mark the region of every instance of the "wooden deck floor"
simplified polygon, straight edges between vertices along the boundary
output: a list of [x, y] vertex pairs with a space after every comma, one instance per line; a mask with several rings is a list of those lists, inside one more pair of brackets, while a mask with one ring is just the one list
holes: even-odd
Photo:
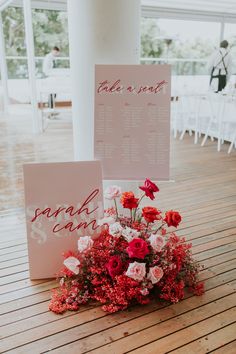
[[198, 353], [236, 353], [236, 191], [236, 151], [227, 156], [226, 147], [217, 154], [215, 143], [209, 142], [204, 148], [194, 145], [191, 136], [181, 141], [173, 141], [171, 170], [175, 183], [160, 183], [161, 190], [155, 203], [160, 209], [173, 208], [181, 211], [184, 221], [178, 232], [192, 242], [194, 256], [206, 266], [200, 277], [206, 281], [206, 293], [201, 297], [189, 296], [177, 305], [166, 305], [155, 303], [142, 307], [138, 306], [129, 311], [108, 315], [101, 310], [99, 306], [91, 307], [82, 307], [79, 313], [69, 313], [59, 316], [47, 311], [50, 289], [55, 286], [55, 281], [29, 281], [26, 239], [23, 206], [22, 163], [34, 161], [66, 161], [72, 159], [72, 133], [70, 124], [55, 124], [41, 137], [31, 137], [29, 121], [20, 119], [8, 119], [8, 123], [0, 120], [0, 271], [0, 301], [1, 325], [0, 334], [1, 338], [0, 351], [12, 353], [43, 353], [49, 351], [53, 353], [95, 353], [99, 354], [144, 353], [179, 353], [183, 354]]

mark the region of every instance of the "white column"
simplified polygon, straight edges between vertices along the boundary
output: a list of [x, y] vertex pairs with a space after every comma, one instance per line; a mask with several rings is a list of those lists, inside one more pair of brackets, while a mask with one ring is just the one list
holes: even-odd
[[140, 57], [140, 18], [141, 7], [140, 0], [68, 0], [68, 13], [70, 56], [72, 85], [72, 103], [74, 146], [75, 160], [88, 160], [93, 159], [94, 155], [93, 151], [94, 107], [94, 64], [135, 64], [139, 63]]
[[0, 11], [0, 54], [1, 52], [0, 62], [1, 80], [3, 91], [4, 113], [5, 112], [7, 112], [9, 103], [8, 83], [8, 74], [6, 60], [5, 44], [2, 19], [2, 14]]
[[220, 35], [220, 43], [223, 39], [224, 41], [224, 37], [225, 25], [225, 21], [224, 17], [222, 23], [221, 21]]
[[26, 42], [27, 56], [28, 68], [29, 86], [31, 99], [32, 111], [33, 116], [32, 119], [32, 123], [33, 133], [37, 133], [41, 132], [41, 125], [38, 108], [37, 95], [36, 77], [35, 72], [35, 66], [34, 43], [32, 19], [31, 0], [23, 0], [24, 14], [25, 32]]

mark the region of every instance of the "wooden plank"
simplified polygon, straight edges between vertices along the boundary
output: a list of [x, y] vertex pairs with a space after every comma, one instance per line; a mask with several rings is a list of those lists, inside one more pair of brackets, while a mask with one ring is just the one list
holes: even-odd
[[205, 251], [206, 250], [210, 250], [210, 249], [218, 247], [226, 244], [235, 243], [236, 241], [236, 236], [234, 235], [230, 235], [232, 236], [225, 237], [217, 240], [206, 242], [208, 243], [201, 244], [193, 247], [192, 252], [194, 254], [200, 253]]
[[10, 267], [6, 269], [2, 269], [0, 273], [0, 278], [11, 274], [15, 274], [21, 272], [26, 271], [30, 268], [29, 267], [28, 263], [24, 264], [23, 264], [15, 266]]
[[1, 278], [0, 279], [0, 284], [1, 286], [7, 284], [11, 284], [11, 283], [19, 280], [28, 279], [29, 277], [29, 271], [24, 271], [26, 272], [14, 273], [16, 274], [7, 275]]
[[[235, 354], [236, 350], [236, 340], [235, 340], [230, 343], [226, 345], [211, 352], [213, 354]], [[234, 337], [235, 339], [235, 336]]]
[[25, 244], [21, 244], [13, 247], [2, 249], [0, 249], [0, 255], [9, 254], [13, 253], [17, 251], [22, 251], [27, 250], [27, 246]]
[[236, 249], [236, 243], [232, 243], [224, 245], [223, 245], [219, 247], [211, 249], [212, 250], [207, 250], [198, 254], [195, 254], [194, 257], [197, 261], [202, 262], [206, 259], [208, 259], [217, 255], [220, 255], [231, 251]]
[[35, 294], [46, 291], [46, 290], [54, 288], [57, 284], [54, 279], [50, 281], [47, 281], [39, 285], [31, 287], [24, 288], [13, 292], [8, 292], [10, 293], [0, 295], [0, 300], [1, 304], [7, 303], [15, 300], [29, 296]]
[[[210, 233], [211, 234], [206, 234], [202, 236], [200, 236], [196, 233], [185, 236], [186, 242], [190, 242], [194, 247], [197, 245], [199, 245], [211, 241], [234, 235], [236, 239], [236, 228], [231, 228], [223, 231]], [[199, 237], [196, 236], [198, 235]]]
[[[168, 332], [168, 328], [166, 328], [167, 322], [158, 328], [158, 333], [154, 333], [149, 336], [149, 340], [152, 338], [162, 338], [158, 340], [155, 340], [151, 343], [129, 352], [131, 353], [141, 354], [155, 354], [159, 351], [161, 353], [167, 352], [172, 350], [177, 347], [194, 339], [196, 339], [204, 335], [217, 330], [222, 326], [225, 326], [234, 322], [236, 313], [236, 308], [232, 308], [222, 312], [205, 320], [178, 331], [178, 332], [171, 334], [167, 337], [165, 337]], [[180, 318], [180, 322], [175, 324], [175, 328], [179, 328], [184, 327], [186, 321], [183, 323]], [[104, 354], [109, 352], [107, 351], [103, 351]], [[133, 345], [137, 346], [137, 343], [133, 343]], [[92, 353], [96, 353], [96, 351], [92, 351]], [[152, 330], [156, 330], [153, 327]], [[148, 339], [145, 337], [145, 341]], [[173, 333], [173, 327], [172, 330]]]
[[13, 283], [4, 285], [1, 286], [0, 291], [0, 295], [3, 294], [11, 292], [14, 292], [14, 294], [17, 290], [26, 288], [31, 287], [42, 284], [47, 283], [47, 281], [45, 280], [35, 280], [33, 281], [29, 279], [25, 279], [23, 280], [17, 281]]
[[28, 256], [26, 257], [20, 257], [16, 259], [8, 260], [9, 261], [0, 262], [0, 271], [1, 273], [1, 269], [5, 269], [16, 265], [24, 264], [28, 264]]
[[[67, 343], [73, 340], [90, 335], [96, 331], [106, 333], [105, 329], [113, 325], [116, 328], [111, 331], [116, 333], [122, 331], [122, 337], [128, 326], [130, 331], [130, 327], [136, 330], [138, 326], [146, 327], [168, 318], [174, 317], [178, 314], [184, 313], [206, 303], [211, 302], [209, 306], [217, 311], [220, 311], [221, 307], [225, 305], [230, 306], [232, 305], [231, 301], [236, 302], [236, 294], [232, 294], [227, 297], [224, 297], [215, 304], [216, 297], [225, 296], [223, 295], [232, 293], [232, 289], [229, 287], [222, 287], [214, 291], [210, 291], [205, 294], [204, 297], [192, 297], [183, 301], [177, 305], [170, 305], [163, 309], [159, 309], [164, 306], [164, 304], [158, 303], [150, 306], [134, 308], [131, 312], [128, 311], [122, 312], [108, 318], [106, 314], [99, 310], [99, 315], [103, 317], [103, 319], [93, 318], [93, 321], [86, 324], [86, 320], [81, 316], [79, 315], [69, 319], [62, 320], [56, 323], [52, 326], [51, 324], [38, 328], [33, 329], [24, 333], [24, 339], [20, 334], [13, 337], [11, 337], [12, 341], [9, 341], [6, 337], [6, 341], [2, 340], [4, 350], [9, 350], [9, 346], [13, 349], [13, 339], [16, 347], [28, 341], [33, 343], [26, 346], [22, 347], [25, 353], [32, 352], [39, 346], [41, 351], [47, 350], [45, 348], [51, 349], [53, 344]], [[69, 328], [73, 328], [65, 332], [63, 336], [59, 333], [56, 333]], [[42, 340], [39, 340], [40, 336], [48, 336]], [[94, 338], [92, 338], [87, 341], [94, 343]], [[153, 310], [159, 308], [158, 313], [154, 313]], [[130, 320], [135, 317], [139, 317], [133, 322]], [[118, 329], [115, 325], [122, 324]], [[149, 312], [152, 311], [145, 316], [145, 311]], [[204, 313], [208, 313], [208, 311], [201, 311]], [[140, 322], [140, 315], [142, 315], [142, 319]], [[18, 349], [19, 353], [21, 352], [19, 347]], [[102, 337], [100, 333], [98, 337]], [[107, 337], [110, 338], [110, 333]], [[85, 343], [85, 338], [82, 342]]]
[[8, 254], [2, 255], [0, 257], [0, 262], [4, 262], [12, 259], [16, 259], [27, 256], [28, 255], [28, 251], [26, 250], [22, 250], [24, 251], [19, 251]]
[[[232, 353], [236, 338], [232, 331], [234, 323], [226, 323], [225, 318], [231, 317], [229, 306], [236, 289], [236, 273], [234, 264], [236, 257], [236, 221], [235, 217], [236, 211], [236, 153], [227, 154], [225, 144], [220, 154], [216, 152], [215, 143], [208, 142], [207, 146], [202, 149], [193, 142], [187, 135], [184, 141], [173, 140], [171, 156], [171, 173], [176, 183], [160, 183], [160, 191], [152, 204], [163, 210], [173, 209], [181, 211], [183, 222], [176, 234], [185, 236], [187, 241], [193, 244], [194, 257], [204, 263], [206, 269], [201, 272], [201, 278], [206, 280], [206, 294], [200, 298], [186, 294], [186, 299], [175, 305], [156, 303], [108, 316], [98, 307], [81, 307], [80, 313], [69, 313], [59, 316], [47, 311], [48, 301], [50, 297], [50, 281], [30, 282], [28, 269], [23, 268], [23, 261], [27, 261], [27, 252], [25, 222], [23, 206], [23, 191], [22, 162], [72, 160], [72, 134], [70, 126], [59, 122], [56, 127], [52, 127], [43, 135], [36, 137], [30, 135], [30, 126], [27, 120], [18, 124], [10, 120], [0, 121], [0, 173], [3, 177], [0, 186], [0, 218], [0, 280], [2, 301], [8, 301], [0, 305], [1, 321], [2, 326], [0, 332], [13, 352], [36, 353], [50, 350], [63, 353], [79, 353], [78, 349], [89, 348], [101, 354], [111, 345], [113, 350], [109, 353], [121, 354], [126, 351], [125, 340], [133, 351], [148, 349], [152, 334], [154, 346], [158, 344], [155, 353], [185, 349], [198, 348], [203, 353], [209, 349], [219, 353]], [[170, 332], [164, 337], [158, 337], [164, 330], [164, 324]], [[127, 183], [122, 183], [123, 190], [127, 190]], [[180, 326], [174, 334], [176, 321]], [[218, 350], [215, 345], [223, 345]], [[146, 340], [145, 332], [150, 338]], [[133, 186], [140, 185], [135, 182]]]
[[[176, 350], [171, 351], [170, 353], [177, 354], [191, 353], [193, 354], [206, 353], [211, 352], [216, 349], [221, 348], [222, 353], [225, 353], [225, 345], [235, 339], [236, 327], [236, 320], [235, 322], [210, 334], [190, 343], [190, 344], [183, 346], [180, 348]], [[230, 343], [230, 347], [227, 348], [231, 350], [231, 352], [235, 354], [236, 350], [236, 344], [234, 344], [234, 348], [233, 349], [232, 347], [232, 343]], [[234, 349], [234, 353], [232, 350]]]
[[204, 269], [206, 269], [217, 264], [221, 264], [225, 262], [230, 260], [235, 259], [235, 265], [236, 263], [236, 249], [235, 251], [231, 251], [220, 255], [216, 255], [216, 256], [206, 260], [204, 260]]
[[2, 242], [0, 244], [0, 249], [5, 248], [6, 248], [18, 245], [25, 244], [26, 244], [25, 237], [24, 237], [14, 240]]
[[[136, 348], [139, 346], [162, 337], [170, 335], [166, 338], [170, 338], [172, 332], [173, 332], [183, 329], [183, 328], [187, 330], [190, 325], [207, 318], [211, 319], [215, 314], [227, 312], [226, 309], [235, 304], [235, 294], [231, 294], [229, 300], [230, 304], [228, 303], [229, 307], [225, 304], [224, 298], [216, 301], [218, 307], [214, 306], [214, 302], [186, 312], [187, 308], [183, 309], [184, 313], [180, 314], [177, 308], [173, 306], [171, 313], [170, 308], [165, 308], [159, 311], [159, 313], [153, 313], [148, 316], [142, 316], [142, 321], [130, 321], [118, 327], [116, 326], [108, 330], [100, 331], [98, 326], [97, 328], [97, 334], [72, 343], [59, 349], [52, 351], [56, 353], [61, 353], [65, 352], [72, 353], [78, 352], [83, 353], [90, 351], [93, 353], [122, 353], [127, 352]], [[231, 309], [229, 313], [230, 315], [228, 319], [230, 324], [233, 320], [233, 316], [236, 312], [236, 309]], [[164, 352], [156, 345], [154, 353]], [[149, 352], [142, 348], [137, 352], [144, 353]], [[79, 335], [78, 330], [76, 335]]]
[[44, 301], [48, 301], [50, 298], [51, 292], [52, 291], [48, 290], [29, 296], [25, 297], [12, 301], [7, 302], [3, 304], [0, 304], [0, 315], [2, 315], [12, 311], [25, 308], [34, 304], [37, 304]]

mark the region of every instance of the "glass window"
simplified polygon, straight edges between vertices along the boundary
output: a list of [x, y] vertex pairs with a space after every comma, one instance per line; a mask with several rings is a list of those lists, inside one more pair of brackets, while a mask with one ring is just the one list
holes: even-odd
[[236, 24], [227, 23], [225, 24], [224, 39], [226, 39], [229, 43], [230, 47], [230, 51], [232, 55], [233, 61], [233, 72], [235, 75], [236, 71]]
[[167, 19], [142, 19], [142, 57], [151, 57], [160, 58], [160, 62], [168, 62], [172, 64], [174, 74], [185, 75], [207, 74], [207, 61], [210, 55], [219, 44], [220, 32], [220, 23], [181, 20]]
[[[34, 36], [35, 48], [36, 64], [36, 73], [39, 78], [42, 74], [42, 67], [43, 57], [50, 51], [53, 46], [58, 46], [61, 50], [60, 56], [57, 61], [56, 62], [57, 67], [69, 67], [69, 61], [60, 57], [68, 57], [69, 53], [67, 17], [67, 13], [63, 11], [42, 10], [32, 9], [32, 15]], [[27, 62], [25, 40], [24, 15], [22, 7], [7, 7], [3, 12], [3, 23], [6, 49], [8, 72], [8, 76], [10, 79], [27, 77]]]

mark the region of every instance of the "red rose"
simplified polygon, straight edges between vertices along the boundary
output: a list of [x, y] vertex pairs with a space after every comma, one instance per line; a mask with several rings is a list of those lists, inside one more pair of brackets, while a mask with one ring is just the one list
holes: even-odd
[[172, 211], [167, 211], [165, 215], [164, 221], [167, 223], [168, 227], [172, 226], [177, 227], [180, 223], [182, 219], [180, 214], [178, 213], [180, 212], [174, 211], [170, 210]]
[[144, 191], [146, 196], [150, 198], [151, 200], [155, 199], [154, 193], [159, 191], [159, 189], [156, 184], [153, 183], [150, 179], [146, 179], [143, 186], [140, 186], [139, 188]]
[[126, 250], [130, 258], [135, 258], [144, 259], [147, 254], [149, 254], [149, 250], [147, 242], [144, 240], [139, 238], [135, 238], [130, 242]]
[[155, 220], [159, 220], [161, 218], [160, 216], [161, 212], [156, 209], [158, 208], [152, 207], [147, 206], [149, 207], [144, 207], [142, 210], [142, 215], [146, 221], [146, 222], [150, 223], [151, 221], [151, 223], [155, 221]]
[[115, 255], [113, 256], [111, 256], [107, 264], [106, 263], [106, 267], [111, 277], [113, 278], [117, 275], [121, 274], [123, 270], [123, 264], [120, 257]]
[[133, 192], [123, 192], [120, 201], [124, 208], [133, 209], [137, 208], [139, 199], [135, 197]]

